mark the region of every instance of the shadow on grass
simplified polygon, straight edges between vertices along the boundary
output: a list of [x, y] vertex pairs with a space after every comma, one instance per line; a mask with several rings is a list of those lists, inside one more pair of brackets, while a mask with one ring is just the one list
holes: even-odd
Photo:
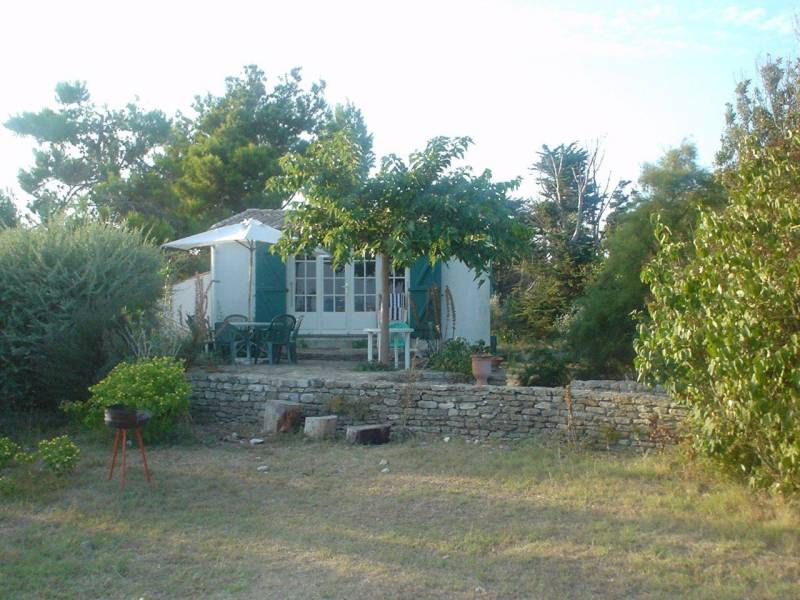
[[[785, 540], [775, 550], [792, 556], [800, 544], [796, 528], [737, 520], [735, 515], [677, 515], [648, 502], [654, 494], [678, 493], [680, 485], [666, 477], [637, 494], [625, 474], [625, 458], [604, 469], [601, 459], [577, 455], [572, 465], [541, 451], [537, 463], [505, 469], [499, 466], [526, 462], [518, 456], [461, 455], [461, 463], [450, 461], [465, 449], [397, 446], [380, 450], [292, 442], [249, 449], [219, 447], [214, 449], [154, 448], [151, 452], [155, 484], [148, 488], [137, 462], [128, 470], [128, 489], [120, 494], [117, 481], [105, 481], [105, 449], [86, 452], [92, 458], [61, 497], [35, 504], [13, 503], [0, 523], [12, 547], [0, 568], [29, 576], [13, 575], [13, 583], [22, 594], [34, 577], [52, 579], [33, 566], [39, 553], [64, 577], [73, 577], [89, 595], [102, 596], [103, 586], [116, 583], [122, 593], [139, 593], [147, 583], [173, 590], [164, 597], [230, 592], [250, 597], [267, 588], [278, 597], [320, 597], [334, 589], [337, 597], [364, 597], [378, 584], [388, 597], [473, 597], [480, 588], [480, 597], [517, 598], [537, 597], [724, 596], [758, 588], [757, 569], [770, 568], [789, 577], [785, 590], [796, 590], [796, 570], [758, 552], [761, 541], [777, 535]], [[626, 496], [618, 505], [613, 497], [593, 497], [568, 490], [595, 478], [600, 482], [585, 491]], [[376, 467], [378, 456], [390, 456], [391, 472], [383, 475]], [[433, 451], [448, 453], [447, 460], [430, 460]], [[261, 461], [271, 465], [266, 475], [254, 469]], [[643, 502], [639, 509], [629, 507], [638, 496]], [[68, 554], [76, 543], [84, 550]], [[85, 540], [96, 550], [82, 548]]]

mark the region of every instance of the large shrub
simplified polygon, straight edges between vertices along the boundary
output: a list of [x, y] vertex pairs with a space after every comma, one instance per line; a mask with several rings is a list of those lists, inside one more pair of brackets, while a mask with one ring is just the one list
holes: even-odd
[[84, 397], [89, 386], [119, 358], [110, 355], [106, 340], [123, 326], [125, 312], [153, 310], [162, 290], [162, 259], [157, 248], [148, 245], [142, 233], [105, 223], [58, 220], [31, 229], [19, 228], [0, 230], [0, 404], [24, 406], [54, 407], [60, 400]]
[[162, 439], [173, 430], [177, 421], [188, 413], [191, 388], [185, 376], [183, 364], [170, 357], [157, 357], [140, 360], [134, 363], [120, 363], [110, 372], [106, 378], [90, 388], [91, 396], [87, 401], [71, 405], [70, 411], [81, 415], [85, 424], [95, 429], [103, 429], [104, 408], [118, 404], [133, 408], [147, 410], [153, 415], [142, 432], [148, 440]]
[[697, 449], [720, 459], [748, 477], [752, 485], [769, 486], [784, 492], [800, 490], [800, 261], [800, 140], [789, 131], [780, 142], [762, 146], [756, 138], [740, 141], [739, 163], [726, 175], [731, 204], [719, 213], [705, 213], [695, 233], [692, 252], [684, 252], [684, 244], [673, 240], [667, 227], [659, 230], [661, 248], [644, 275], [654, 297], [648, 308], [653, 323], [641, 327], [637, 347], [639, 372], [664, 382], [673, 395], [690, 406]]

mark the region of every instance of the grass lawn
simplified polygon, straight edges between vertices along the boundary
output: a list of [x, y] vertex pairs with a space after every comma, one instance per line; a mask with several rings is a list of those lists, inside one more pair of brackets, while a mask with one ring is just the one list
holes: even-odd
[[47, 477], [0, 501], [0, 597], [5, 598], [273, 598], [277, 599], [366, 598], [521, 598], [799, 598], [800, 590], [800, 514], [778, 499], [756, 496], [738, 484], [714, 477], [698, 465], [689, 466], [675, 453], [648, 457], [572, 451], [528, 443], [477, 445], [458, 440], [420, 439], [378, 447], [352, 447], [341, 443], [312, 443], [291, 437], [250, 448], [228, 443], [150, 449], [155, 482], [149, 489], [135, 453], [124, 493], [104, 476], [110, 445], [83, 444], [79, 471], [58, 485]]

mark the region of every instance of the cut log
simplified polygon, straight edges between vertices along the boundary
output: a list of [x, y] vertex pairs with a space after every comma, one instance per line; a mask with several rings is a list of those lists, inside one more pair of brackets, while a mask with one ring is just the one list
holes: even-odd
[[298, 427], [301, 419], [301, 411], [299, 403], [288, 402], [284, 401], [271, 400], [266, 402], [265, 406], [263, 430], [268, 433], [280, 433], [289, 432]]
[[304, 434], [311, 438], [318, 439], [322, 439], [330, 437], [334, 437], [338, 419], [336, 415], [330, 416], [306, 417], [304, 428]]
[[351, 443], [370, 445], [384, 444], [390, 441], [391, 424], [376, 424], [374, 425], [348, 426], [346, 430], [346, 440]]

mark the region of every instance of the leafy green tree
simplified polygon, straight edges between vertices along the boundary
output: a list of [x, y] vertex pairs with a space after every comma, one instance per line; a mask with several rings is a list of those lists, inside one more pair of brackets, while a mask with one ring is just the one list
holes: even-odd
[[615, 377], [632, 373], [635, 353], [633, 343], [636, 332], [636, 315], [644, 310], [649, 288], [640, 278], [642, 267], [655, 253], [658, 246], [653, 225], [656, 218], [671, 231], [676, 239], [691, 240], [700, 210], [718, 208], [726, 202], [724, 190], [711, 173], [697, 165], [697, 148], [692, 144], [685, 142], [678, 147], [669, 150], [654, 164], [644, 164], [639, 182], [642, 191], [633, 193], [630, 202], [610, 216], [610, 231], [604, 244], [605, 259], [587, 283], [585, 293], [575, 301], [575, 315], [571, 321], [567, 337], [573, 354], [593, 376]]
[[773, 144], [781, 145], [788, 134], [795, 132], [800, 117], [800, 58], [789, 59], [768, 57], [759, 69], [761, 86], [753, 86], [752, 80], [741, 81], [735, 88], [735, 102], [727, 104], [726, 115], [726, 127], [716, 159], [722, 179], [727, 183], [729, 175], [733, 185], [738, 177], [737, 168], [739, 161], [744, 158], [742, 152], [754, 143], [763, 148]]
[[569, 313], [572, 301], [582, 293], [587, 276], [599, 256], [603, 218], [611, 208], [625, 201], [628, 182], [622, 181], [611, 187], [610, 182], [604, 185], [597, 179], [602, 160], [599, 146], [584, 148], [573, 143], [552, 148], [544, 145], [531, 169], [540, 188], [539, 196], [528, 203], [522, 211], [532, 233], [530, 253], [514, 267], [498, 273], [498, 288], [501, 295], [507, 295], [505, 326], [507, 330], [545, 340], [557, 333], [560, 320]]
[[22, 189], [33, 197], [28, 206], [42, 221], [64, 210], [104, 214], [113, 218], [131, 213], [131, 205], [138, 211], [151, 203], [150, 188], [141, 189], [141, 181], [152, 168], [155, 160], [169, 139], [171, 127], [170, 120], [160, 111], [144, 111], [132, 102], [120, 110], [95, 106], [84, 82], [61, 82], [56, 87], [57, 110], [46, 108], [38, 112], [27, 112], [11, 117], [4, 125], [19, 135], [32, 137], [39, 145], [34, 151], [34, 166], [19, 172], [19, 181]]
[[640, 327], [636, 348], [639, 374], [663, 382], [672, 394], [691, 408], [691, 421], [695, 427], [695, 448], [716, 458], [747, 477], [753, 486], [768, 486], [786, 493], [800, 490], [800, 289], [800, 234], [800, 206], [796, 200], [800, 189], [800, 143], [795, 132], [800, 131], [800, 120], [792, 117], [783, 138], [779, 127], [766, 138], [757, 131], [736, 138], [736, 160], [724, 174], [731, 203], [719, 213], [704, 212], [689, 250], [662, 224], [657, 230], [661, 248], [643, 275], [653, 294], [648, 309], [651, 319]]
[[221, 96], [208, 95], [196, 98], [194, 105], [196, 119], [179, 119], [177, 141], [170, 149], [168, 161], [175, 176], [175, 185], [183, 208], [199, 226], [205, 226], [248, 208], [280, 208], [288, 199], [286, 192], [274, 186], [266, 187], [267, 181], [281, 173], [279, 161], [286, 153], [302, 153], [309, 142], [330, 119], [324, 95], [324, 83], [314, 83], [308, 92], [302, 88], [300, 70], [295, 69], [280, 78], [270, 89], [265, 73], [253, 64], [245, 68], [243, 76], [227, 78], [225, 93]]
[[0, 229], [4, 228], [15, 227], [19, 222], [19, 218], [12, 194], [0, 190]]
[[[512, 202], [507, 194], [517, 186], [517, 181], [494, 183], [488, 170], [475, 177], [467, 167], [454, 167], [453, 162], [462, 157], [471, 142], [469, 138], [433, 138], [423, 151], [412, 154], [407, 162], [394, 155], [384, 156], [376, 173], [370, 174], [373, 158], [370, 138], [352, 127], [335, 128], [300, 154], [290, 154], [282, 162], [284, 173], [280, 182], [284, 190], [299, 190], [304, 198], [289, 215], [278, 249], [284, 257], [321, 247], [330, 251], [334, 265], [342, 265], [358, 255], [380, 256], [385, 263], [400, 268], [409, 266], [422, 256], [432, 261], [458, 259], [478, 273], [485, 272], [493, 260], [514, 255], [525, 240], [525, 227], [512, 217]], [[382, 340], [381, 357], [388, 363], [389, 273], [385, 268], [380, 284], [382, 303], [381, 317]]]

